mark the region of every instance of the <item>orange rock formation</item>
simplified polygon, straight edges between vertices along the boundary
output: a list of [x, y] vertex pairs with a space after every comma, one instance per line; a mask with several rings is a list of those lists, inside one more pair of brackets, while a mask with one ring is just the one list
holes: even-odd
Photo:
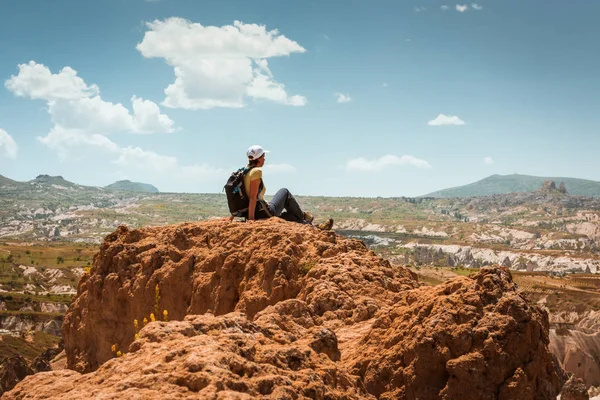
[[[63, 332], [69, 370], [45, 372], [28, 377], [4, 398], [74, 398], [96, 396], [111, 398], [139, 396], [146, 399], [180, 398], [365, 399], [552, 399], [558, 394], [560, 383], [548, 349], [548, 317], [544, 311], [527, 303], [520, 295], [507, 269], [483, 268], [476, 276], [459, 278], [436, 287], [421, 286], [409, 270], [391, 265], [367, 249], [363, 243], [301, 225], [273, 219], [245, 224], [216, 221], [129, 230], [123, 226], [107, 237], [96, 256], [90, 275], [81, 279], [77, 297], [64, 319]], [[142, 328], [135, 341], [134, 319], [140, 321], [157, 311], [168, 311], [169, 322], [155, 321]], [[115, 359], [112, 345], [126, 353]], [[159, 288], [158, 305], [155, 288]]]

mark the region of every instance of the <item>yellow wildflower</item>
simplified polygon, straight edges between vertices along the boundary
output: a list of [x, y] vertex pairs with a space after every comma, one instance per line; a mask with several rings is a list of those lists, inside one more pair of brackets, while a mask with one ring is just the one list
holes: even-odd
[[146, 326], [148, 323], [147, 317], [146, 319], [144, 316], [143, 322], [143, 326]]
[[166, 323], [168, 320], [168, 312], [169, 311], [165, 310], [163, 312], [163, 318]]
[[114, 344], [111, 346], [111, 350], [113, 353], [116, 352], [117, 346], [118, 345]]
[[150, 316], [150, 320], [151, 322], [155, 322], [156, 321], [154, 313], [151, 313]]
[[155, 289], [155, 307], [154, 305], [155, 314], [158, 315], [159, 313], [160, 292], [160, 290], [158, 284], [156, 284]]

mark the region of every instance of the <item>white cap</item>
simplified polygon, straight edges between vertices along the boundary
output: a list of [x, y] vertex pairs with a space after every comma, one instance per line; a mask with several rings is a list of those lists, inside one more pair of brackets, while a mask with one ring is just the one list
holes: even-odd
[[264, 150], [260, 145], [253, 145], [248, 149], [246, 153], [247, 157], [251, 160], [255, 160], [259, 158], [265, 154], [270, 152], [268, 150]]

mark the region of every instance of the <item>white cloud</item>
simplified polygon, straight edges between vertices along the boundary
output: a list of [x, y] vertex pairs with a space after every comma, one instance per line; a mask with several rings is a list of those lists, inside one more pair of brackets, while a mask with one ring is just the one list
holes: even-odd
[[337, 102], [340, 103], [346, 103], [352, 101], [352, 99], [349, 94], [338, 93], [334, 93], [337, 98]]
[[469, 6], [465, 4], [466, 5], [458, 5], [457, 3], [456, 8], [456, 10], [461, 13], [466, 11], [469, 10]]
[[77, 71], [70, 67], [65, 67], [58, 74], [53, 74], [45, 65], [30, 61], [29, 63], [19, 65], [19, 73], [6, 81], [5, 86], [16, 95], [33, 99], [41, 99], [47, 101], [48, 111], [55, 125], [67, 129], [74, 129], [85, 130], [90, 133], [109, 134], [118, 132], [143, 133], [170, 133], [175, 131], [174, 122], [166, 115], [160, 113], [160, 109], [154, 102], [132, 96], [133, 114], [120, 103], [115, 104], [102, 99], [97, 85], [87, 85], [83, 79], [77, 76]]
[[180, 163], [176, 157], [162, 155], [133, 146], [121, 147], [105, 136], [98, 134], [90, 134], [84, 131], [59, 127], [54, 127], [46, 137], [38, 137], [39, 141], [57, 152], [62, 160], [85, 159], [99, 159], [108, 160], [116, 165], [126, 168], [128, 173], [137, 176], [151, 174], [158, 179], [164, 179], [184, 181], [188, 180], [205, 181], [224, 175], [224, 170], [205, 164], [199, 164], [185, 165]]
[[354, 159], [348, 160], [346, 164], [346, 170], [351, 171], [379, 171], [389, 167], [396, 166], [409, 165], [420, 168], [431, 168], [431, 165], [427, 161], [408, 155], [404, 155], [400, 157], [393, 155], [386, 155], [376, 159], [370, 160], [361, 157]]
[[271, 78], [273, 78], [273, 75], [268, 66], [268, 60], [264, 59], [257, 59], [259, 60], [254, 60], [260, 71], [256, 71], [258, 75], [258, 73], [263, 72], [269, 76]]
[[12, 137], [4, 130], [0, 128], [0, 156], [4, 156], [11, 159], [16, 159], [18, 150], [18, 146]]
[[422, 6], [415, 6], [414, 9], [415, 12], [423, 12], [427, 10], [427, 8]]
[[388, 87], [389, 86], [388, 83], [384, 82], [383, 84], [382, 82], [382, 87]]
[[472, 3], [471, 5], [474, 10], [482, 10], [483, 8], [484, 7], [476, 3]]
[[19, 75], [13, 76], [5, 82], [5, 87], [16, 95], [23, 97], [29, 97], [33, 99], [41, 99], [49, 101], [54, 100], [77, 100], [83, 98], [95, 96], [99, 94], [99, 88], [95, 85], [88, 86], [83, 79], [77, 76], [77, 71], [69, 67], [65, 67], [57, 74], [52, 74], [50, 70], [42, 64], [38, 64], [34, 61], [31, 61], [27, 64], [19, 64]]
[[436, 118], [428, 122], [428, 125], [433, 126], [456, 125], [465, 125], [466, 123], [457, 116], [452, 116], [441, 114], [439, 114]]
[[[42, 143], [56, 152], [62, 160], [73, 160], [92, 159], [111, 162], [126, 169], [128, 176], [148, 177], [149, 172], [155, 178], [170, 182], [174, 180], [188, 183], [192, 181], [199, 182], [224, 177], [224, 170], [205, 164], [194, 164], [188, 165], [180, 163], [176, 157], [162, 155], [133, 146], [120, 146], [108, 138], [108, 134], [119, 132], [143, 133], [174, 132], [174, 122], [167, 116], [161, 113], [157, 104], [132, 95], [132, 113], [120, 103], [115, 104], [104, 100], [99, 96], [99, 88], [95, 85], [88, 86], [77, 74], [75, 70], [67, 66], [57, 74], [53, 74], [46, 66], [32, 62], [19, 66], [19, 73], [5, 82], [6, 87], [18, 96], [47, 100], [48, 110], [54, 126], [46, 136], [36, 138]], [[11, 157], [16, 156], [16, 145], [7, 133], [0, 129], [0, 150], [4, 150], [6, 142], [6, 153]]]
[[307, 102], [306, 97], [297, 95], [292, 96], [288, 96], [285, 90], [284, 85], [273, 80], [269, 77], [258, 72], [247, 88], [247, 94], [255, 99], [263, 99], [272, 101], [277, 103], [295, 106], [305, 106]]
[[297, 172], [297, 169], [293, 166], [289, 164], [284, 163], [282, 164], [267, 164], [262, 168], [266, 170], [270, 173], [293, 173]]
[[36, 138], [42, 143], [57, 153], [62, 160], [80, 160], [98, 156], [100, 151], [102, 156], [110, 155], [119, 153], [119, 147], [113, 142], [105, 136], [100, 134], [91, 134], [81, 130], [73, 129], [68, 129], [58, 125], [51, 129], [47, 136]]
[[176, 157], [162, 155], [136, 147], [128, 146], [130, 147], [119, 148], [118, 158], [113, 162], [128, 169], [133, 169], [146, 173], [151, 172], [153, 177], [174, 179], [185, 182], [190, 180], [201, 181], [206, 181], [220, 177], [225, 174], [223, 170], [207, 164], [197, 164], [185, 165], [180, 163]]
[[76, 100], [61, 101], [59, 100], [52, 100], [48, 102], [48, 110], [52, 120], [56, 125], [71, 129], [80, 129], [95, 133], [110, 133], [131, 131], [133, 128], [133, 120], [129, 112], [123, 105], [107, 102], [98, 96], [91, 98], [83, 98]]
[[443, 5], [439, 8], [444, 11], [449, 10], [450, 7], [446, 5]]
[[[145, 58], [164, 58], [174, 69], [175, 81], [165, 89], [165, 98], [163, 105], [173, 108], [198, 109], [208, 109], [216, 107], [240, 108], [246, 106], [245, 97], [267, 100], [286, 105], [301, 106], [307, 103], [306, 98], [298, 95], [289, 96], [285, 90], [284, 85], [275, 81], [268, 67], [267, 58], [285, 56], [306, 51], [302, 46], [282, 35], [276, 30], [267, 31], [265, 25], [247, 24], [237, 21], [232, 25], [218, 26], [205, 26], [180, 18], [170, 18], [163, 21], [156, 20], [147, 24], [148, 30], [136, 48]], [[259, 67], [254, 69], [253, 63]]]
[[484, 158], [484, 164], [486, 165], [490, 165], [494, 164], [494, 161], [491, 156], [490, 158], [489, 156]]
[[178, 161], [176, 157], [160, 155], [152, 151], [148, 151], [137, 147], [127, 146], [129, 147], [118, 148], [118, 158], [112, 162], [128, 168], [137, 167], [155, 174], [165, 170], [172, 171], [178, 169]]
[[165, 132], [170, 133], [175, 131], [174, 123], [166, 114], [161, 114], [158, 105], [154, 102], [133, 96], [131, 100], [133, 108], [133, 132], [142, 134], [158, 132]]

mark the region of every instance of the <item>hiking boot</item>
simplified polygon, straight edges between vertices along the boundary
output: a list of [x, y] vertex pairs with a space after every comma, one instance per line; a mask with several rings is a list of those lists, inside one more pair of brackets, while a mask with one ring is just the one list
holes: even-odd
[[304, 221], [310, 224], [312, 224], [313, 220], [314, 220], [314, 216], [312, 214], [308, 212], [304, 212], [303, 215], [303, 217]]
[[333, 219], [329, 218], [328, 220], [322, 223], [317, 225], [316, 227], [321, 230], [331, 230], [334, 222]]

